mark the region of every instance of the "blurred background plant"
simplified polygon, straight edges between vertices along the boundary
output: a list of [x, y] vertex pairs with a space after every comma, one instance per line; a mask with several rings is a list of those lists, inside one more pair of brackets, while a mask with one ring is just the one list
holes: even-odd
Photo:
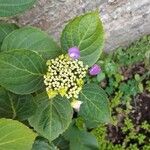
[[113, 122], [112, 124], [105, 125], [101, 125], [97, 128], [96, 128], [91, 132], [97, 137], [99, 144], [99, 148], [102, 150], [125, 150], [123, 149], [132, 150], [149, 150], [150, 148], [150, 111], [149, 113], [150, 107], [150, 36], [148, 35], [137, 41], [127, 48], [123, 49], [121, 48], [117, 49], [114, 53], [108, 54], [103, 54], [103, 59], [99, 60], [99, 64], [101, 65], [102, 69], [102, 73], [98, 75], [96, 79], [89, 77], [88, 80], [99, 83], [101, 87], [103, 87], [109, 96], [111, 100], [111, 106]]

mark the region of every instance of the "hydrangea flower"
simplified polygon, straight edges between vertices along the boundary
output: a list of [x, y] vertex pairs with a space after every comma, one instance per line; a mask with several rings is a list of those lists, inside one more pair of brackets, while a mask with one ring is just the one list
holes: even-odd
[[93, 65], [89, 70], [89, 74], [92, 76], [98, 75], [101, 71], [100, 65], [99, 67], [97, 64]]
[[68, 52], [69, 56], [74, 59], [79, 59], [80, 55], [80, 53], [79, 48], [75, 47], [73, 47], [69, 49]]
[[83, 102], [82, 101], [74, 100], [71, 102], [71, 105], [77, 113], [78, 112], [80, 111], [80, 107]]
[[66, 96], [68, 99], [73, 98], [77, 99], [80, 92], [84, 83], [83, 79], [84, 79], [87, 73], [88, 67], [83, 64], [83, 62], [72, 58], [67, 54], [65, 55], [63, 54], [58, 57], [54, 59], [48, 60], [47, 63], [48, 68], [47, 73], [48, 74], [44, 75], [44, 82], [46, 86], [46, 90], [48, 94], [49, 98], [55, 97], [58, 93], [59, 94], [62, 96]]

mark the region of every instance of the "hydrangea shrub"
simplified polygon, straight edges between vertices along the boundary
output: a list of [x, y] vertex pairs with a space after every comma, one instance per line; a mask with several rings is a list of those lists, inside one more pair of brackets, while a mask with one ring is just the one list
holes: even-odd
[[[47, 139], [50, 143], [67, 130], [74, 120], [75, 116], [73, 114], [83, 119], [83, 120], [88, 128], [92, 128], [102, 123], [108, 123], [111, 121], [109, 103], [106, 93], [96, 84], [88, 83], [86, 79], [87, 76], [96, 76], [101, 73], [101, 68], [96, 63], [100, 57], [104, 44], [104, 31], [102, 23], [99, 18], [99, 12], [92, 12], [75, 18], [68, 23], [62, 33], [61, 38], [61, 47], [48, 35], [39, 29], [32, 27], [15, 28], [13, 32], [5, 32], [9, 34], [4, 36], [1, 42], [0, 63], [0, 86], [1, 84], [0, 93], [0, 117], [12, 119], [19, 120], [18, 124], [22, 124], [21, 122], [28, 121], [27, 125], [33, 128], [35, 132], [31, 131], [34, 137], [39, 135]], [[89, 139], [94, 138], [84, 131], [83, 134], [89, 136]], [[10, 122], [5, 120], [0, 120], [0, 128], [3, 121]], [[30, 146], [26, 146], [26, 150], [28, 150]], [[8, 28], [12, 26], [10, 23]], [[0, 32], [2, 32], [1, 27]]]

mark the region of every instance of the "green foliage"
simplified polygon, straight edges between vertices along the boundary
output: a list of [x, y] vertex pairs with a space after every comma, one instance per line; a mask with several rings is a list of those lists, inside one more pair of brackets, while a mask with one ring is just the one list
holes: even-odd
[[4, 17], [13, 16], [19, 13], [23, 12], [28, 9], [34, 4], [36, 0], [0, 0], [0, 17]]
[[23, 27], [25, 28], [21, 28], [17, 30], [16, 30], [10, 34], [4, 39], [1, 49], [3, 51], [18, 49], [22, 49], [33, 50], [37, 52], [43, 56], [43, 58], [47, 59], [50, 58], [54, 58], [59, 55], [61, 54], [61, 52], [59, 46], [55, 43], [51, 37], [44, 32], [37, 28], [31, 27]]
[[[149, 52], [150, 46], [150, 36], [146, 36], [141, 39], [137, 41], [127, 48], [125, 49], [120, 48], [114, 51], [114, 53], [106, 54], [103, 53], [102, 59], [98, 61], [98, 64], [102, 67], [102, 71], [101, 75], [97, 76], [97, 80], [93, 79], [94, 78], [90, 79], [94, 82], [101, 82], [102, 87], [104, 87], [106, 92], [109, 96], [113, 96], [115, 92], [119, 92], [118, 91], [122, 93], [121, 101], [125, 101], [122, 103], [124, 103], [129, 100], [130, 102], [130, 97], [131, 97], [143, 92], [145, 87], [145, 80], [149, 79], [150, 74], [148, 65], [147, 65], [150, 59], [149, 55], [147, 53]], [[146, 73], [141, 75], [141, 73], [138, 73], [138, 68], [136, 68], [136, 64], [140, 64], [140, 63], [145, 66]], [[146, 87], [149, 92], [149, 83], [150, 82], [146, 81]], [[144, 62], [145, 59], [145, 64]]]
[[[141, 148], [141, 150], [144, 150], [149, 148], [150, 146], [149, 142], [147, 142], [147, 133], [150, 133], [150, 124], [146, 121], [142, 122], [139, 126], [136, 126], [133, 122], [129, 117], [130, 117], [130, 114], [131, 110], [128, 106], [126, 110], [123, 110], [118, 104], [119, 110], [120, 108], [119, 113], [125, 113], [126, 119], [125, 117], [124, 122], [123, 124], [120, 132], [122, 132], [125, 137], [123, 139], [122, 144], [115, 144], [108, 140], [107, 139], [107, 126], [105, 125], [100, 125], [100, 126], [96, 128], [92, 131], [95, 136], [96, 136], [99, 143], [99, 148], [103, 150], [107, 149], [108, 150], [113, 150], [117, 149], [118, 150], [122, 150], [126, 149], [130, 150], [132, 149], [139, 150], [139, 145]], [[116, 106], [112, 104], [111, 107], [116, 109]], [[118, 124], [118, 120], [116, 120], [116, 128]], [[114, 115], [113, 118], [114, 118], [118, 117]], [[142, 133], [141, 131], [142, 129]]]
[[[137, 125], [130, 117], [133, 108], [131, 105], [132, 99], [138, 94], [145, 92], [150, 91], [149, 76], [150, 78], [149, 61], [150, 38], [147, 36], [139, 40], [126, 49], [120, 48], [110, 55], [103, 54], [102, 58], [97, 62], [101, 54], [104, 43], [104, 32], [102, 24], [99, 18], [98, 12], [93, 12], [75, 18], [68, 23], [63, 31], [61, 38], [61, 48], [45, 33], [37, 28], [29, 27], [19, 28], [13, 24], [0, 24], [0, 43], [1, 47], [0, 60], [0, 117], [15, 119], [22, 121], [28, 126], [38, 133], [39, 137], [33, 142], [36, 136], [31, 130], [15, 120], [0, 119], [0, 149], [11, 150], [27, 150], [32, 148], [32, 150], [54, 150], [58, 148], [61, 150], [95, 150], [99, 149], [106, 150], [120, 150], [129, 149], [137, 150], [140, 148], [143, 150], [149, 150], [150, 146], [148, 136], [150, 129], [149, 122], [145, 121]], [[73, 113], [70, 103], [72, 99], [68, 99], [59, 95], [51, 99], [46, 94], [43, 82], [43, 77], [46, 73], [46, 60], [54, 58], [63, 53], [67, 53], [68, 49], [75, 46], [79, 48], [81, 53], [81, 60], [90, 67], [96, 62], [102, 67], [102, 72], [95, 77], [87, 76], [82, 91], [80, 92], [78, 100], [82, 102], [79, 112]], [[34, 0], [23, 1], [17, 0], [11, 1], [5, 0], [0, 0], [0, 16], [5, 16], [14, 15], [23, 11], [33, 4]], [[110, 122], [112, 126], [117, 127], [121, 125], [121, 129], [119, 129], [123, 136], [121, 144], [116, 144], [109, 140], [109, 136], [107, 133]], [[136, 71], [137, 64], [142, 64], [143, 71]], [[107, 94], [111, 100], [111, 104], [109, 105]], [[123, 118], [122, 122], [119, 121], [118, 117]], [[98, 86], [98, 82], [104, 89], [104, 90]], [[93, 129], [91, 134], [88, 129]], [[109, 123], [107, 126], [101, 123]], [[94, 136], [97, 137], [99, 144]], [[101, 125], [97, 128], [93, 128]]]
[[21, 123], [17, 121], [9, 119], [0, 119], [0, 149], [3, 150], [31, 150], [32, 146], [33, 143], [36, 136], [36, 134], [30, 129]]
[[[122, 150], [127, 149], [140, 150], [150, 150], [150, 141], [147, 135], [150, 133], [150, 126], [148, 121], [144, 121], [137, 125], [130, 116], [134, 107], [131, 106], [132, 100], [137, 94], [150, 92], [150, 87], [149, 76], [150, 78], [149, 61], [150, 37], [146, 36], [125, 49], [120, 48], [110, 55], [103, 54], [102, 58], [97, 62], [101, 54], [104, 43], [104, 32], [101, 20], [100, 21], [98, 12], [93, 12], [77, 17], [69, 22], [63, 31], [61, 38], [61, 49], [54, 40], [45, 33], [37, 28], [29, 27], [19, 28], [13, 24], [0, 24], [0, 43], [1, 47], [0, 60], [0, 117], [15, 119], [22, 121], [36, 132], [40, 136], [34, 140], [37, 135], [24, 125], [17, 121], [6, 119], [0, 119], [0, 149], [11, 150], [39, 150], [54, 150], [59, 148], [61, 150], [98, 150], [99, 148], [103, 150]], [[46, 70], [46, 63], [47, 59], [55, 58], [63, 53], [67, 53], [68, 49], [75, 46], [79, 48], [81, 53], [81, 60], [87, 65], [91, 66], [96, 62], [101, 66], [102, 72], [95, 77], [87, 76], [82, 91], [80, 92], [78, 100], [82, 102], [79, 112], [74, 112], [70, 104], [73, 99], [68, 99], [59, 95], [50, 99], [45, 91], [43, 80]], [[5, 16], [14, 15], [27, 9], [36, 1], [34, 0], [12, 0], [0, 0], [0, 16]], [[111, 125], [119, 129], [123, 136], [122, 140], [119, 145], [109, 140], [108, 128]], [[136, 67], [141, 63], [145, 70], [137, 72]], [[110, 106], [107, 96], [108, 95], [111, 100]], [[98, 82], [104, 89], [104, 90], [98, 86]], [[94, 135], [96, 135], [98, 142], [97, 141]], [[49, 93], [54, 95], [57, 93]], [[109, 123], [106, 125], [101, 123]], [[93, 129], [99, 125], [100, 127]], [[51, 77], [48, 73], [47, 75]]]
[[53, 141], [53, 145], [54, 143], [56, 147], [61, 150], [69, 150], [69, 141], [67, 141], [61, 134], [58, 138]]
[[[137, 141], [135, 145], [137, 145], [136, 147], [138, 150], [138, 145], [142, 145], [143, 144], [149, 146], [150, 146], [150, 144], [145, 142], [146, 138], [146, 135], [143, 133], [141, 133], [138, 131], [137, 130], [131, 119], [128, 117], [125, 119], [124, 126], [122, 129], [122, 132], [126, 135], [123, 143], [123, 147], [127, 147], [128, 143], [133, 140], [136, 141]], [[142, 125], [140, 125], [139, 128], [142, 128]], [[147, 125], [149, 126], [148, 124], [144, 124], [147, 126]]]
[[86, 64], [90, 66], [92, 66], [99, 58], [102, 51], [102, 49], [104, 45], [104, 32], [103, 28], [102, 23], [99, 19], [99, 13], [97, 12], [92, 12], [94, 13], [89, 13], [85, 15], [81, 16], [78, 17], [74, 19], [68, 24], [67, 25], [62, 33], [61, 42], [62, 47], [64, 51], [66, 51], [70, 48], [76, 46], [80, 49], [81, 55], [81, 60]]
[[147, 81], [146, 84], [146, 88], [150, 93], [150, 81]]
[[100, 125], [99, 127], [95, 128], [92, 132], [97, 138], [97, 139], [99, 143], [99, 149], [102, 150], [124, 150], [124, 148], [122, 148], [122, 146], [118, 144], [116, 145], [115, 145], [112, 143], [108, 141], [106, 137], [107, 137], [107, 129], [105, 125]]
[[[108, 94], [111, 101], [110, 105], [112, 114], [113, 124], [109, 125], [101, 125], [92, 131], [97, 138], [99, 143], [99, 148], [102, 150], [125, 150], [123, 149], [132, 150], [130, 149], [137, 150], [149, 150], [150, 148], [149, 133], [150, 135], [150, 126], [149, 121], [144, 121], [137, 125], [133, 119], [132, 120], [131, 115], [134, 111], [131, 103], [136, 103], [136, 96], [141, 93], [147, 93], [150, 88], [149, 80], [150, 74], [148, 64], [149, 60], [148, 51], [150, 48], [150, 36], [146, 36], [134, 43], [126, 49], [117, 49], [114, 53], [106, 55], [107, 54], [103, 54], [103, 58], [98, 63], [101, 65], [103, 74], [105, 74], [105, 79], [101, 80], [97, 80], [89, 79], [95, 82], [101, 82], [101, 86], [105, 88], [105, 90]], [[108, 131], [109, 126], [113, 126], [113, 127], [118, 129], [122, 134], [122, 139], [121, 143], [115, 143], [109, 138], [109, 134], [115, 134], [115, 132], [111, 133], [109, 129]], [[135, 68], [142, 63], [144, 71], [138, 73], [138, 68]], [[121, 117], [124, 119], [120, 122]], [[121, 126], [121, 128], [117, 128]], [[115, 135], [114, 136], [115, 139]]]
[[141, 128], [147, 131], [148, 132], [150, 132], [150, 123], [149, 125], [147, 121], [144, 121], [141, 126]]
[[13, 24], [4, 23], [0, 24], [0, 47], [5, 37], [13, 31], [19, 28], [18, 27], [18, 26], [14, 24]]
[[53, 144], [49, 144], [47, 140], [41, 137], [37, 137], [33, 145], [32, 150], [57, 150], [57, 149]]
[[4, 88], [0, 87], [0, 118], [4, 118], [2, 117], [14, 119], [25, 120], [29, 118], [29, 117], [33, 115], [34, 111], [36, 110], [36, 106], [34, 102], [33, 97], [32, 95], [16, 95], [5, 90]]
[[40, 56], [39, 54], [33, 51], [25, 50], [11, 50], [13, 51], [4, 52], [0, 53], [0, 85], [1, 85], [7, 89], [17, 94], [21, 94], [23, 95], [32, 93], [40, 89], [43, 84], [43, 76], [45, 72], [46, 67], [45, 62]]
[[121, 83], [119, 86], [119, 90], [123, 93], [124, 93], [125, 96], [134, 96], [138, 93], [140, 93], [140, 90], [138, 86], [139, 83], [135, 80], [134, 79], [132, 80], [128, 80], [127, 83]]
[[101, 72], [101, 73], [97, 75], [97, 81], [100, 82], [104, 80], [106, 76], [105, 77], [105, 73]]
[[80, 130], [73, 124], [72, 123], [66, 132], [65, 132], [63, 136], [66, 137], [64, 138], [70, 142], [70, 150], [98, 150], [98, 144], [95, 137], [91, 134], [84, 130]]
[[79, 94], [79, 98], [83, 103], [79, 112], [79, 115], [83, 117], [86, 122], [87, 126], [92, 127], [94, 127], [100, 123], [106, 123], [110, 122], [110, 111], [107, 96], [105, 92], [100, 87], [95, 84], [88, 84], [87, 86], [86, 84], [82, 91], [80, 95]]
[[119, 62], [117, 63], [121, 65], [129, 66], [142, 61], [145, 59], [145, 54], [150, 48], [150, 36], [148, 36], [150, 35], [146, 36], [135, 42], [127, 48], [125, 49], [119, 48], [116, 53], [115, 53], [113, 57], [114, 57], [115, 62]]
[[146, 68], [150, 71], [150, 66], [149, 68], [150, 64], [150, 50], [148, 50], [145, 54], [145, 60], [144, 60]]
[[[77, 81], [80, 94], [78, 99], [75, 97], [68, 99], [64, 95], [66, 89], [70, 88], [64, 78], [64, 79], [60, 81], [65, 83], [62, 85], [69, 87], [62, 87], [61, 91], [56, 90], [57, 94], [52, 92], [50, 88], [48, 91], [45, 87], [46, 83], [44, 79], [45, 75], [49, 76], [48, 80], [53, 80], [51, 74], [55, 73], [53, 77], [57, 79], [59, 73], [57, 69], [58, 65], [56, 60], [56, 66], [52, 66], [52, 70], [47, 67], [46, 63], [52, 63], [53, 58], [57, 58], [58, 56], [63, 57], [61, 54], [66, 54], [70, 47], [79, 47], [81, 54], [81, 60], [80, 67], [82, 66], [82, 62], [90, 67], [92, 65], [98, 60], [102, 52], [102, 49], [104, 45], [104, 32], [101, 20], [100, 21], [98, 12], [93, 12], [77, 17], [66, 25], [61, 38], [61, 49], [54, 40], [45, 33], [37, 28], [29, 27], [18, 28], [18, 27], [12, 24], [0, 24], [0, 44], [1, 48], [0, 55], [0, 117], [15, 119], [21, 121], [29, 127], [34, 129], [34, 130], [39, 136], [33, 144], [36, 134], [26, 127], [27, 132], [19, 128], [25, 126], [20, 123], [12, 120], [6, 120], [9, 125], [5, 127], [11, 127], [8, 132], [15, 134], [11, 137], [14, 144], [6, 141], [4, 149], [7, 150], [27, 150], [32, 148], [32, 150], [54, 150], [58, 148], [65, 150], [69, 149], [74, 150], [78, 149], [87, 150], [93, 149], [98, 150], [98, 144], [95, 137], [90, 133], [88, 132], [88, 128], [96, 127], [100, 123], [107, 123], [111, 121], [111, 115], [109, 107], [109, 101], [105, 92], [96, 84], [87, 84], [83, 85], [82, 81]], [[25, 10], [35, 2], [35, 0], [15, 0], [11, 1], [5, 0], [0, 0], [0, 16], [7, 16], [14, 15]], [[74, 113], [70, 103], [77, 100], [82, 102], [79, 112]], [[1, 148], [1, 141], [4, 139], [6, 131], [2, 130], [3, 134], [0, 133], [0, 150]], [[105, 74], [101, 74], [95, 79], [101, 81], [105, 78]], [[73, 125], [67, 130], [72, 120], [73, 117]], [[68, 71], [70, 66], [66, 62]], [[50, 70], [50, 73], [45, 71]], [[54, 67], [56, 67], [55, 72], [54, 71]], [[13, 132], [9, 131], [15, 129]]]
[[50, 100], [49, 99], [46, 93], [42, 93], [44, 94], [39, 95], [36, 97], [35, 98], [36, 104], [37, 102], [37, 107], [38, 107], [35, 113], [29, 120], [30, 125], [39, 133], [44, 137], [48, 139], [50, 142], [54, 140], [56, 138], [62, 133], [66, 130], [71, 122], [72, 116], [72, 110], [71, 106], [69, 102], [66, 98], [61, 98], [63, 97], [58, 96]]

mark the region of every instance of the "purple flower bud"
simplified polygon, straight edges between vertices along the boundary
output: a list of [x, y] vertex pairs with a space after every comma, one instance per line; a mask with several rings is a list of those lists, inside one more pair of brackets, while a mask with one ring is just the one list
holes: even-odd
[[101, 71], [100, 65], [99, 67], [97, 64], [94, 64], [89, 70], [89, 74], [92, 76], [98, 75]]
[[79, 48], [75, 47], [73, 47], [69, 49], [68, 52], [69, 56], [74, 59], [78, 59], [80, 57], [80, 53]]

